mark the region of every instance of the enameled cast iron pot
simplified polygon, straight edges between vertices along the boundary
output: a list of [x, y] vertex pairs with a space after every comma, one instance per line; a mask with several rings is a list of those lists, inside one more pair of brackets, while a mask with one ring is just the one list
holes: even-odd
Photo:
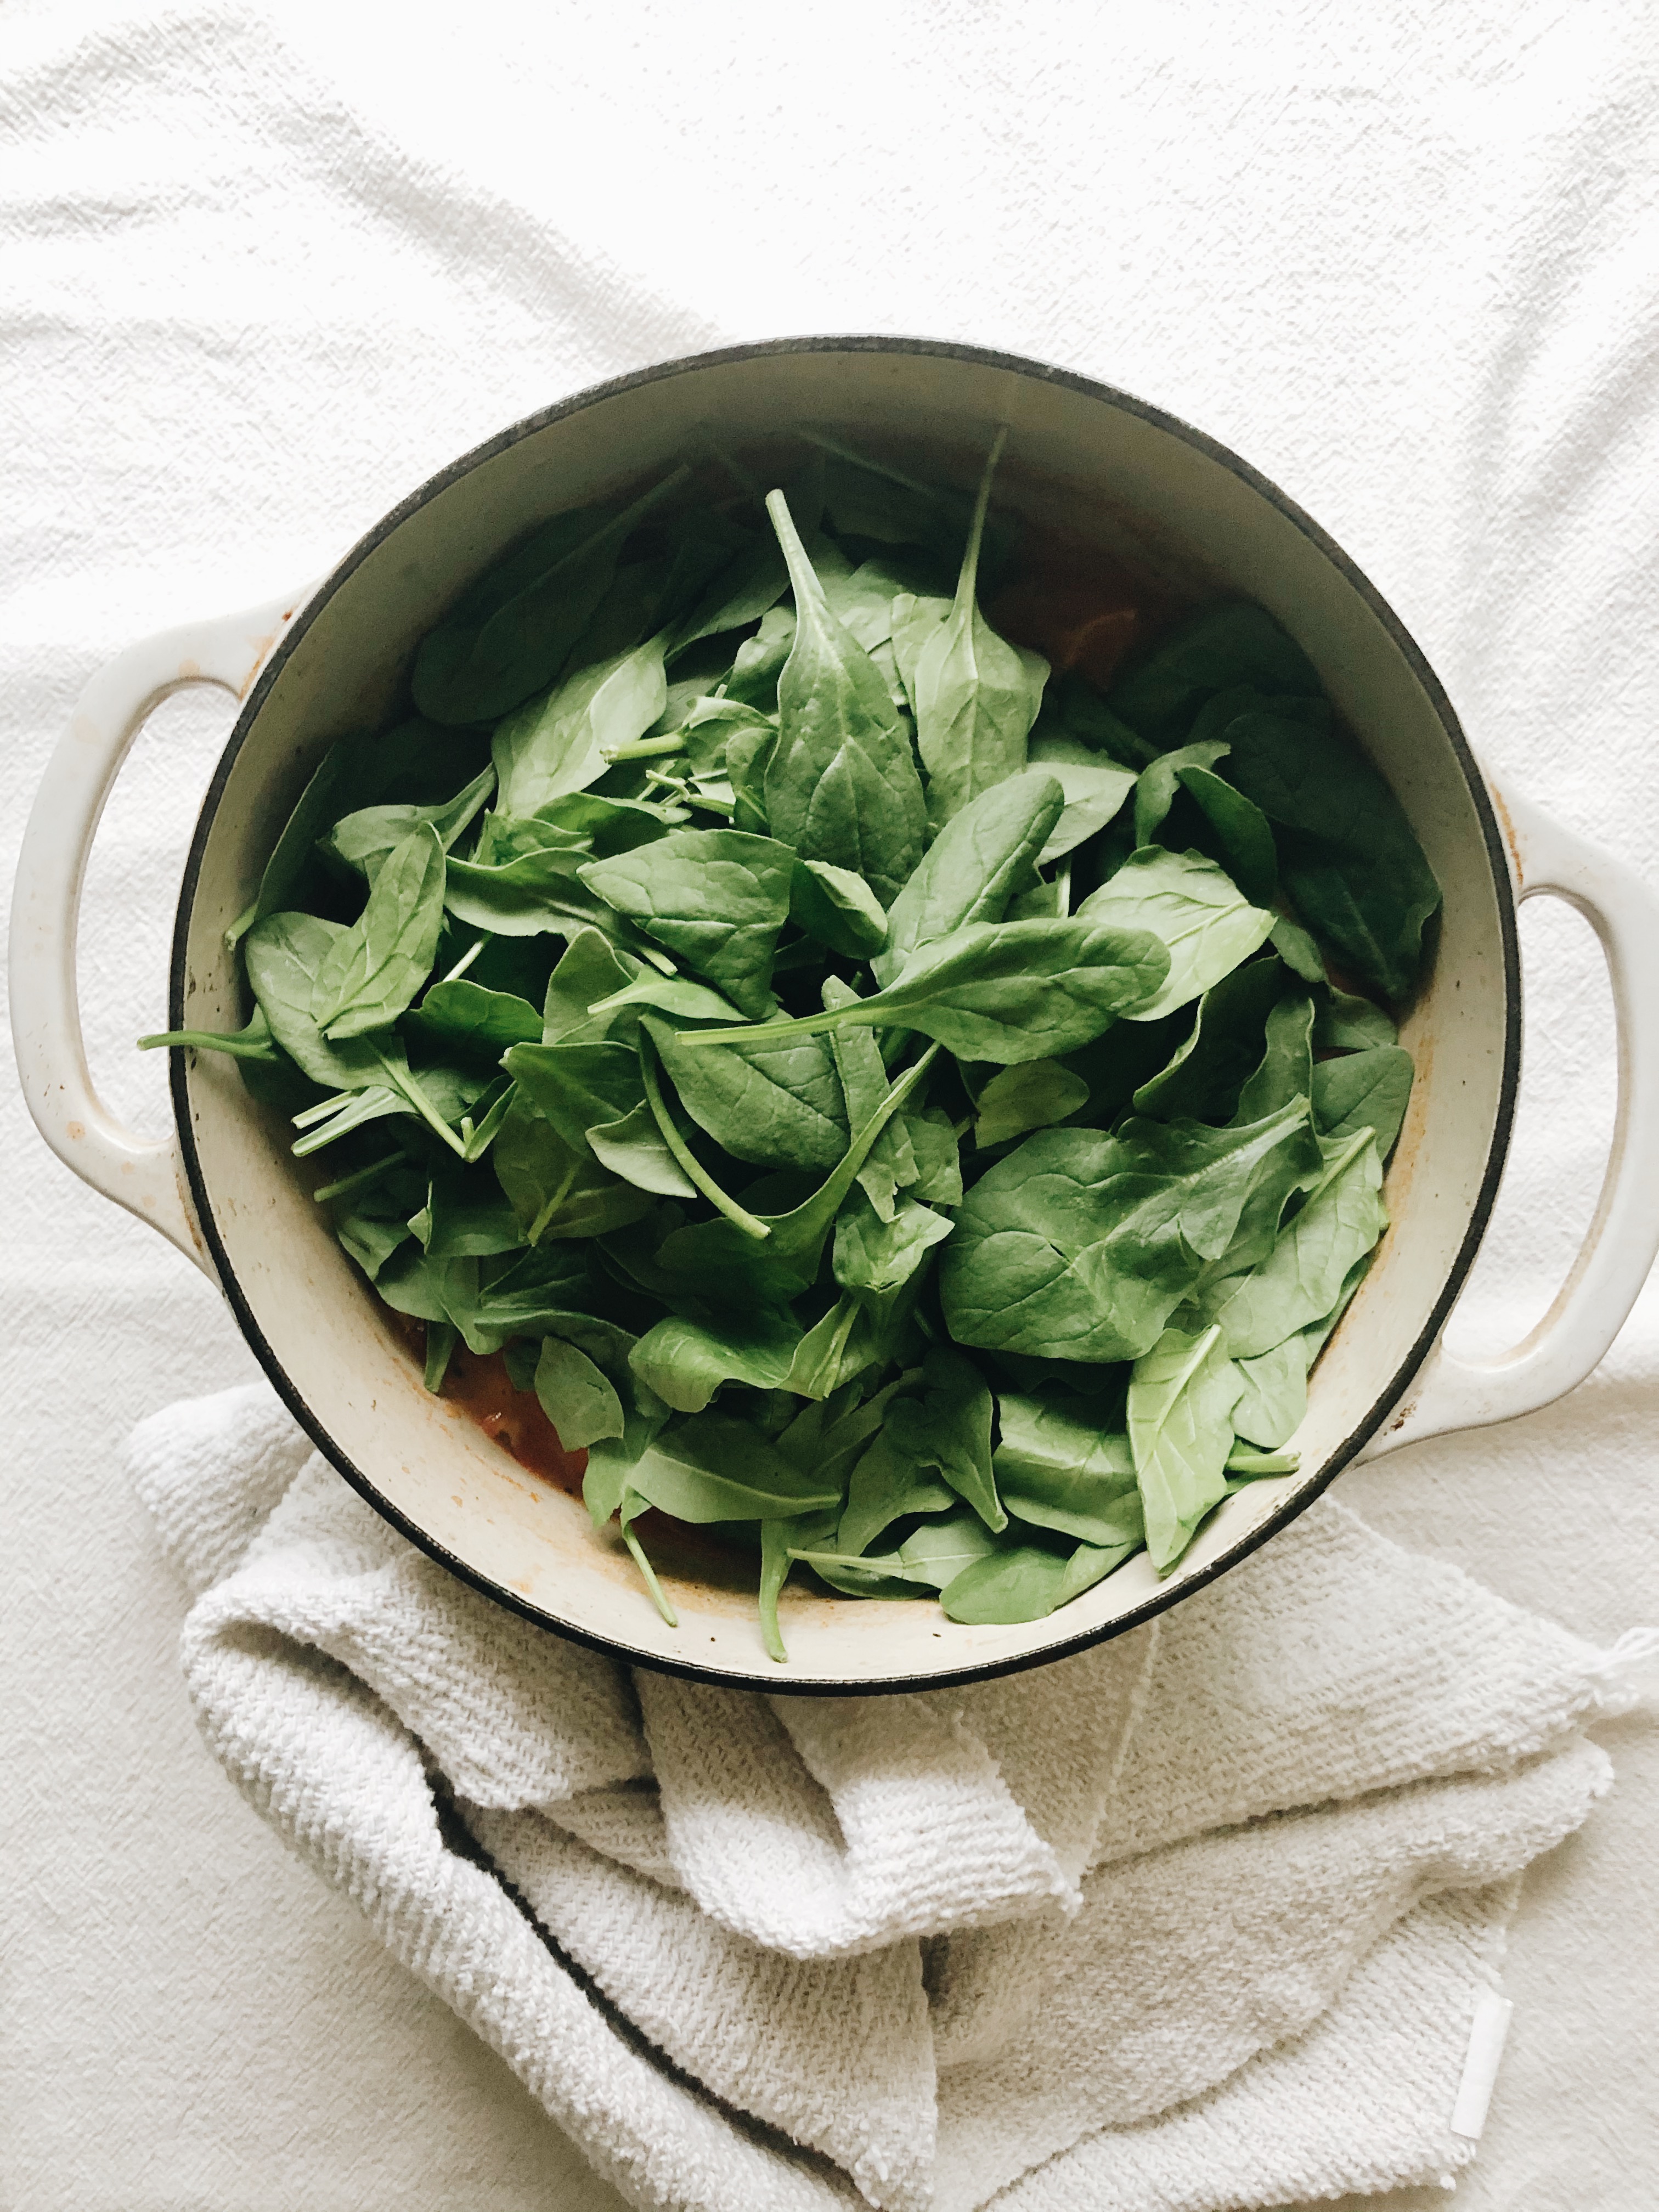
[[[1578, 1383], [1613, 1341], [1659, 1244], [1659, 903], [1627, 869], [1487, 782], [1424, 657], [1353, 562], [1289, 500], [1214, 441], [1123, 393], [1018, 359], [912, 340], [831, 337], [735, 349], [623, 377], [527, 419], [452, 465], [386, 518], [321, 584], [246, 615], [188, 626], [131, 648], [92, 681], [50, 766], [30, 822], [17, 880], [11, 949], [14, 1031], [30, 1109], [51, 1146], [82, 1178], [156, 1227], [221, 1284], [255, 1353], [298, 1419], [345, 1478], [411, 1540], [480, 1589], [537, 1621], [638, 1662], [780, 1692], [876, 1691], [932, 1686], [1043, 1662], [1142, 1621], [1211, 1580], [1285, 1526], [1358, 1452], [1535, 1409]], [[244, 706], [205, 798], [180, 890], [168, 1024], [231, 1029], [246, 1018], [224, 931], [250, 901], [276, 835], [325, 744], [343, 732], [380, 726], [398, 703], [416, 642], [459, 590], [533, 523], [659, 471], [709, 434], [737, 449], [814, 422], [878, 444], [902, 440], [918, 467], [971, 482], [991, 424], [1012, 426], [999, 497], [1115, 548], [1130, 541], [1201, 589], [1263, 603], [1309, 653], [1338, 709], [1403, 802], [1445, 892], [1430, 979], [1401, 1027], [1419, 1078], [1386, 1189], [1394, 1226], [1314, 1376], [1297, 1475], [1257, 1482], [1228, 1500], [1166, 1581], [1140, 1556], [1048, 1620], [1012, 1627], [951, 1625], [932, 1600], [869, 1604], [786, 1591], [787, 1669], [764, 1657], [748, 1590], [673, 1583], [679, 1629], [663, 1625], [620, 1545], [592, 1532], [580, 1503], [537, 1481], [452, 1404], [434, 1396], [309, 1194], [328, 1170], [289, 1156], [289, 1133], [255, 1106], [223, 1056], [173, 1054], [176, 1138], [145, 1143], [118, 1127], [90, 1088], [74, 988], [76, 915], [85, 860], [103, 802], [137, 728], [162, 696], [193, 682], [226, 685]], [[1516, 903], [1548, 890], [1584, 912], [1607, 949], [1620, 1030], [1620, 1102], [1607, 1182], [1583, 1254], [1549, 1316], [1506, 1359], [1476, 1366], [1452, 1358], [1437, 1342], [1492, 1208], [1511, 1125], [1521, 1037]]]

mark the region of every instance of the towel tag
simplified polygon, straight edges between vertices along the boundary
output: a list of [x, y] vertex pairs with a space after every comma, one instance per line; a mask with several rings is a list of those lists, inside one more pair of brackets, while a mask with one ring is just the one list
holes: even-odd
[[1512, 2002], [1490, 1988], [1483, 1988], [1477, 1997], [1466, 2059], [1450, 2123], [1451, 2132], [1477, 2142], [1482, 2133], [1513, 2010]]

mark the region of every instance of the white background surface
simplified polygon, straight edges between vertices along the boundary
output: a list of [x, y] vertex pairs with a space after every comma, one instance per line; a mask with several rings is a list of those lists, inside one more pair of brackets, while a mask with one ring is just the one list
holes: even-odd
[[[319, 572], [429, 471], [512, 419], [604, 374], [716, 343], [811, 330], [908, 331], [1034, 354], [1139, 391], [1230, 442], [1312, 511], [1368, 570], [1425, 647], [1491, 767], [1650, 869], [1658, 833], [1659, 19], [1629, 0], [1541, 5], [1085, 4], [595, 5], [96, 7], [11, 3], [0, 18], [0, 833], [9, 861], [46, 751], [91, 670], [146, 629], [253, 600]], [[186, 1262], [75, 1183], [34, 1139], [8, 1074], [0, 1083], [5, 1449], [4, 1959], [0, 2204], [32, 2212], [580, 2212], [612, 2203], [502, 2067], [402, 1975], [240, 1804], [197, 1741], [173, 1661], [180, 1604], [120, 1473], [121, 1440], [140, 1413], [253, 1371], [225, 1310]], [[1513, 1938], [1514, 2030], [1466, 2207], [1647, 2212], [1659, 2159], [1649, 1992], [1659, 1973], [1659, 1733], [1632, 1721], [1607, 1732], [1622, 1784], [1583, 1832], [1531, 1875]], [[1659, 1611], [1659, 1308], [1651, 1291], [1610, 1361], [1568, 1404], [1504, 1431], [1419, 1448], [1343, 1479], [1339, 1492], [1382, 1527], [1602, 1641]], [[1528, 1020], [1522, 1133], [1460, 1337], [1495, 1347], [1542, 1310], [1590, 1213], [1610, 1121], [1613, 1060], [1605, 981], [1583, 924], [1534, 907], [1524, 921]], [[197, 800], [231, 716], [209, 694], [171, 702], [139, 742], [94, 855], [81, 963], [94, 1066], [108, 1101], [149, 1128], [165, 1126], [165, 1069], [129, 1043], [161, 1022], [173, 898]]]

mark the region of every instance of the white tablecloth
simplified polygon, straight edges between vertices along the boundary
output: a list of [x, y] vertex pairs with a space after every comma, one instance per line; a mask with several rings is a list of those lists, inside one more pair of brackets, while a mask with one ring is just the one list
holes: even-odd
[[[146, 629], [255, 599], [319, 572], [428, 471], [510, 420], [601, 375], [714, 343], [810, 330], [911, 331], [1030, 352], [1139, 391], [1231, 442], [1310, 508], [1365, 567], [1425, 646], [1492, 769], [1643, 866], [1659, 833], [1659, 661], [1650, 640], [1658, 562], [1659, 398], [1650, 367], [1659, 291], [1659, 24], [1621, 3], [1226, 7], [850, 0], [836, 8], [597, 4], [100, 6], [13, 2], [0, 21], [4, 504], [0, 505], [0, 837], [12, 852], [47, 750], [98, 661]], [[398, 1972], [236, 1799], [195, 1737], [173, 1656], [180, 1602], [119, 1470], [125, 1431], [155, 1406], [253, 1371], [226, 1310], [186, 1262], [76, 1184], [33, 1138], [8, 1075], [1, 1087], [6, 1404], [4, 1949], [0, 2203], [37, 2212], [585, 2212], [613, 2203], [502, 2067]], [[1512, 1942], [1514, 2027], [1481, 2157], [1459, 2201], [1492, 2212], [1646, 2212], [1659, 2157], [1648, 1996], [1659, 1965], [1651, 1838], [1659, 1805], [1659, 1732], [1632, 1720], [1605, 1732], [1622, 1777], [1617, 1795], [1529, 1881]], [[1567, 1404], [1506, 1429], [1419, 1448], [1344, 1477], [1339, 1492], [1382, 1528], [1603, 1642], [1658, 1610], [1659, 1304], [1650, 1292], [1604, 1369]], [[1599, 955], [1575, 916], [1534, 908], [1524, 921], [1529, 1017], [1522, 1132], [1461, 1335], [1496, 1347], [1542, 1311], [1589, 1216], [1611, 1119], [1613, 1048]], [[149, 1128], [166, 1125], [164, 1068], [129, 1045], [161, 1019], [177, 870], [228, 709], [192, 694], [157, 714], [118, 788], [94, 860], [80, 964], [94, 1066], [109, 1103]]]

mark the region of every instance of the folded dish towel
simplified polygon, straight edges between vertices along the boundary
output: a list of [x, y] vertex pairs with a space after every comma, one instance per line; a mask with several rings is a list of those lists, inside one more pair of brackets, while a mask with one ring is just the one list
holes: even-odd
[[1632, 1702], [1618, 1662], [1320, 1502], [1255, 1558], [1149, 1626], [1046, 1669], [965, 1689], [871, 1700], [744, 1694], [628, 1670], [509, 1616], [430, 1564], [363, 1505], [260, 1385], [168, 1408], [137, 1431], [132, 1467], [166, 1548], [195, 1594], [182, 1638], [189, 1690], [212, 1750], [265, 1818], [368, 1916], [384, 1943], [495, 2047], [611, 2183], [637, 2205], [740, 2212], [872, 2205], [885, 2212], [1211, 2212], [1449, 2178], [1474, 2156], [1504, 1935], [1522, 1869], [1580, 1824], [1612, 1773], [1583, 1724]]

